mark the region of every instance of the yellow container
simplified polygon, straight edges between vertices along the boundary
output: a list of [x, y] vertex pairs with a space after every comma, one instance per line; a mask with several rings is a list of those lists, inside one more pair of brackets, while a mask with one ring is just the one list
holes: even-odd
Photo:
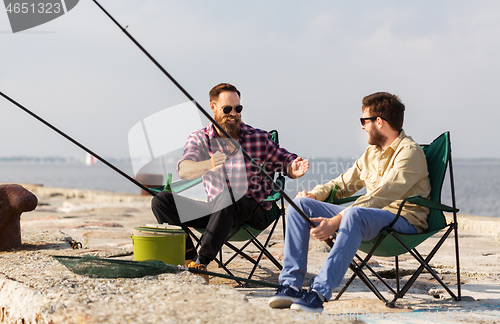
[[134, 235], [131, 235], [133, 243], [134, 257], [135, 261], [152, 260], [159, 260], [167, 264], [176, 265], [184, 265], [185, 259], [185, 246], [186, 236], [185, 232], [181, 230], [177, 230], [157, 228], [152, 228], [139, 226], [134, 228]]

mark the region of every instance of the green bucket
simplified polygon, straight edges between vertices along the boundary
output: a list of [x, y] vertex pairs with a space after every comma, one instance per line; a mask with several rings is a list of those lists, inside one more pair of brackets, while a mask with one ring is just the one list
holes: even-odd
[[159, 228], [146, 226], [134, 227], [134, 233], [131, 237], [133, 242], [134, 260], [138, 261], [151, 260], [158, 260], [170, 265], [184, 265], [185, 259], [185, 249], [186, 235], [184, 230]]

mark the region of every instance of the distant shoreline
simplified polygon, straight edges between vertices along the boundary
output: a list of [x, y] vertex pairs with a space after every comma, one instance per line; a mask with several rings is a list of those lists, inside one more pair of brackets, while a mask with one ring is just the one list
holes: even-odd
[[[87, 165], [83, 158], [79, 159], [59, 157], [44, 158], [34, 157], [5, 157], [0, 159], [0, 183], [23, 183], [42, 184], [49, 187], [97, 190], [119, 193], [129, 193], [138, 194], [142, 191], [134, 184], [104, 164], [98, 161], [93, 165]], [[454, 159], [454, 174], [456, 205], [464, 215], [481, 215], [500, 218], [500, 202], [497, 198], [500, 188], [497, 180], [500, 176], [500, 159], [490, 159], [479, 158], [475, 159]], [[325, 183], [338, 176], [354, 164], [354, 160], [326, 158], [315, 158], [310, 160], [310, 170], [303, 178], [292, 180], [287, 179], [285, 185], [285, 191], [291, 198], [295, 197], [296, 193], [305, 190], [311, 190], [316, 185]], [[158, 162], [155, 166], [140, 172], [146, 174], [163, 174], [163, 180], [148, 185], [164, 185], [165, 172], [172, 172], [176, 181], [175, 164], [168, 163], [164, 165]], [[119, 159], [107, 159], [111, 164], [130, 176], [134, 177], [131, 160]], [[451, 194], [449, 182], [445, 181], [442, 191], [441, 201], [448, 206], [452, 204]], [[196, 192], [187, 193], [197, 199], [203, 199], [204, 193], [201, 186]]]
[[[140, 201], [141, 202], [147, 201], [151, 199], [150, 195], [144, 196], [140, 195], [140, 193], [135, 194], [131, 193], [124, 193], [111, 191], [86, 189], [51, 187], [46, 187], [40, 184], [31, 184], [21, 183], [20, 185], [31, 191], [35, 194], [39, 194], [43, 196], [49, 196], [55, 194], [60, 194], [69, 199], [76, 197], [85, 197], [90, 200], [95, 200], [98, 202], [123, 202], [123, 203]], [[459, 229], [464, 230], [470, 230], [481, 233], [488, 234], [497, 235], [498, 240], [500, 240], [500, 217], [496, 216], [486, 216], [463, 214], [457, 213], [458, 219]], [[449, 222], [453, 214], [444, 213]], [[286, 209], [289, 205], [285, 202]], [[7, 184], [5, 183], [0, 183], [0, 185]]]

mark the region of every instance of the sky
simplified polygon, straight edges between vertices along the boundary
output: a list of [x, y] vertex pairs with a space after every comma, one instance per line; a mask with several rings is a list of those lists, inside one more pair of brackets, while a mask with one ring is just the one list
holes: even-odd
[[[100, 0], [101, 4], [207, 111], [209, 89], [221, 82], [233, 83], [242, 93], [243, 121], [257, 128], [279, 130], [281, 145], [303, 157], [311, 158], [328, 157], [357, 158], [367, 146], [367, 136], [360, 126], [362, 97], [375, 92], [386, 91], [398, 95], [406, 106], [404, 130], [419, 143], [428, 143], [445, 131], [451, 131], [454, 158], [500, 158], [498, 127], [500, 120], [497, 97], [500, 67], [500, 1], [262, 1]], [[0, 8], [0, 90], [102, 157], [121, 158], [129, 156], [128, 132], [148, 116], [189, 101], [175, 86], [91, 0], [81, 0], [75, 8], [57, 19], [22, 32], [12, 33], [6, 11]], [[27, 156], [83, 157], [85, 152], [0, 96], [0, 157]], [[167, 129], [188, 121], [182, 119], [161, 121]]]

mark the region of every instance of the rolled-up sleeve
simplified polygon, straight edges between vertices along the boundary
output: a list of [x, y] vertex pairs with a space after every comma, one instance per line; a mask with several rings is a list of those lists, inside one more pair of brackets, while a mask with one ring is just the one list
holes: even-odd
[[326, 200], [335, 186], [338, 187], [335, 199], [338, 199], [352, 196], [354, 194], [364, 187], [365, 185], [364, 181], [361, 180], [360, 176], [364, 167], [363, 165], [364, 155], [354, 163], [354, 165], [341, 175], [325, 184], [317, 185], [311, 192], [316, 198], [316, 200], [322, 201]]
[[275, 172], [280, 171], [287, 175], [288, 167], [298, 156], [294, 154], [279, 146], [279, 144], [273, 141], [269, 134], [267, 135], [266, 144], [267, 148], [266, 153], [267, 162], [266, 163], [266, 171], [268, 172], [270, 171]]
[[181, 162], [185, 160], [198, 161], [204, 160], [209, 158], [209, 154], [206, 141], [201, 140], [205, 138], [201, 132], [204, 130], [198, 130], [189, 135], [189, 136], [184, 147], [183, 153], [177, 163], [177, 173], [179, 170], [179, 166]]

